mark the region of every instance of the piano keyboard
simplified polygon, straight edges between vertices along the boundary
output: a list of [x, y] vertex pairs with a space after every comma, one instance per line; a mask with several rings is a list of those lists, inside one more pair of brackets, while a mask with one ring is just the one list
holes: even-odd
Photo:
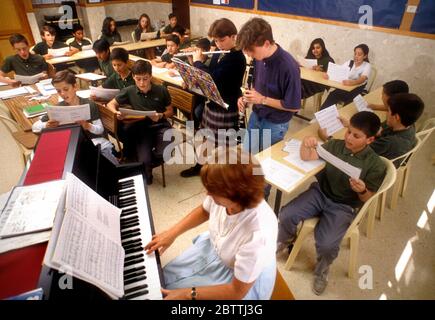
[[124, 299], [129, 300], [160, 300], [162, 299], [160, 278], [156, 258], [154, 253], [147, 255], [143, 248], [152, 238], [148, 209], [142, 175], [138, 175], [118, 180], [118, 187], [119, 193], [118, 202], [118, 206], [122, 211], [120, 222], [121, 232], [121, 241], [125, 251], [124, 272]]

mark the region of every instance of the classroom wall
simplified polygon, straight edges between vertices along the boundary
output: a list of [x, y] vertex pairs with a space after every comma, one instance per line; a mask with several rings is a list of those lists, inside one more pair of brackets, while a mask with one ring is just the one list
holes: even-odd
[[[371, 49], [369, 56], [370, 60], [378, 71], [378, 75], [372, 89], [379, 87], [387, 81], [395, 79], [402, 79], [410, 84], [411, 91], [421, 96], [426, 105], [424, 118], [435, 115], [435, 73], [431, 71], [435, 70], [435, 41], [432, 40], [359, 29], [319, 23], [268, 16], [263, 16], [272, 26], [275, 39], [284, 49], [295, 55], [305, 55], [313, 38], [320, 37], [324, 39], [328, 50], [337, 63], [342, 63], [353, 57], [353, 47], [361, 43], [366, 43]], [[192, 33], [206, 35], [209, 26], [214, 20], [224, 17], [228, 18], [234, 22], [238, 29], [254, 15], [240, 12], [190, 6], [190, 12]]]

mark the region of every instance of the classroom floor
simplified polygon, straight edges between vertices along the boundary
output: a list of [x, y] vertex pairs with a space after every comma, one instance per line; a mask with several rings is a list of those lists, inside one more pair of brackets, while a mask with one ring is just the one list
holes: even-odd
[[[278, 267], [296, 299], [435, 299], [435, 233], [431, 231], [435, 226], [433, 211], [435, 200], [433, 154], [435, 143], [435, 135], [432, 136], [416, 158], [412, 170], [407, 193], [405, 198], [399, 198], [398, 208], [393, 212], [387, 208], [383, 222], [376, 221], [373, 240], [365, 237], [365, 224], [363, 224], [359, 246], [358, 266], [363, 266], [365, 277], [360, 279], [361, 274], [352, 280], [346, 277], [349, 249], [343, 245], [338, 257], [330, 269], [329, 284], [324, 294], [320, 297], [313, 294], [311, 288], [313, 278], [312, 273], [315, 261], [314, 241], [312, 235], [302, 249], [291, 271], [284, 271], [285, 258], [281, 257], [278, 261]], [[180, 171], [188, 167], [188, 165], [166, 165], [167, 187], [162, 188], [160, 168], [154, 169], [154, 184], [148, 187], [156, 231], [163, 231], [201, 203], [205, 193], [199, 177], [183, 178], [179, 176]], [[190, 245], [192, 238], [197, 234], [208, 229], [206, 224], [179, 237], [175, 242], [162, 256], [163, 265], [179, 254]], [[7, 186], [4, 182], [16, 178], [6, 176], [15, 174], [13, 169], [2, 173], [0, 191], [5, 193]], [[291, 122], [291, 131], [296, 131], [307, 124], [302, 120], [294, 118]], [[372, 281], [367, 281], [367, 270], [372, 271]], [[269, 203], [274, 204], [274, 190]], [[6, 133], [0, 125], [0, 136]], [[283, 204], [290, 200], [284, 196]], [[369, 288], [360, 288], [359, 283]]]

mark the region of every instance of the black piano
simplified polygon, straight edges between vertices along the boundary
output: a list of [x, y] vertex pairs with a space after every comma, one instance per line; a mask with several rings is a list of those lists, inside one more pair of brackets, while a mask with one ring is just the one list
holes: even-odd
[[[121, 240], [125, 251], [124, 274], [124, 288], [125, 294], [122, 299], [129, 300], [147, 300], [162, 299], [160, 288], [164, 286], [160, 260], [158, 254], [150, 258], [142, 248], [150, 239], [150, 235], [155, 233], [143, 167], [140, 163], [115, 166], [102, 155], [100, 151], [84, 133], [80, 126], [71, 126], [44, 131], [42, 135], [53, 131], [64, 130], [71, 131], [64, 168], [63, 178], [67, 172], [71, 172], [108, 201], [122, 209], [121, 220]], [[72, 289], [66, 288], [60, 284], [64, 281], [65, 275], [43, 265], [41, 272], [38, 286], [44, 289], [44, 298], [51, 300], [71, 300], [94, 301], [110, 299], [105, 293], [93, 285], [76, 278], [72, 279]]]

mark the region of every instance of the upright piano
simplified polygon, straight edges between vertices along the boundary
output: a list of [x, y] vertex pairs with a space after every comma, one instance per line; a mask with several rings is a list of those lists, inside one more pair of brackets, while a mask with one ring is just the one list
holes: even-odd
[[[122, 209], [120, 225], [121, 225], [120, 235], [125, 252], [124, 273], [124, 288], [125, 294], [122, 299], [133, 300], [162, 299], [160, 288], [164, 286], [160, 259], [158, 253], [148, 256], [143, 249], [144, 245], [149, 241], [154, 233], [154, 227], [145, 178], [143, 166], [138, 163], [115, 166], [102, 155], [100, 151], [84, 133], [80, 126], [70, 126], [43, 131], [35, 150], [35, 155], [30, 167], [23, 175], [20, 184], [31, 184], [56, 179], [56, 176], [50, 176], [55, 170], [61, 171], [64, 179], [67, 172], [71, 172], [109, 202]], [[93, 301], [110, 299], [105, 293], [93, 285], [76, 278], [72, 279], [72, 289], [61, 284], [65, 275], [43, 265], [39, 276], [38, 287], [43, 288], [45, 299], [54, 300], [76, 300]], [[65, 160], [60, 168], [59, 160]]]

